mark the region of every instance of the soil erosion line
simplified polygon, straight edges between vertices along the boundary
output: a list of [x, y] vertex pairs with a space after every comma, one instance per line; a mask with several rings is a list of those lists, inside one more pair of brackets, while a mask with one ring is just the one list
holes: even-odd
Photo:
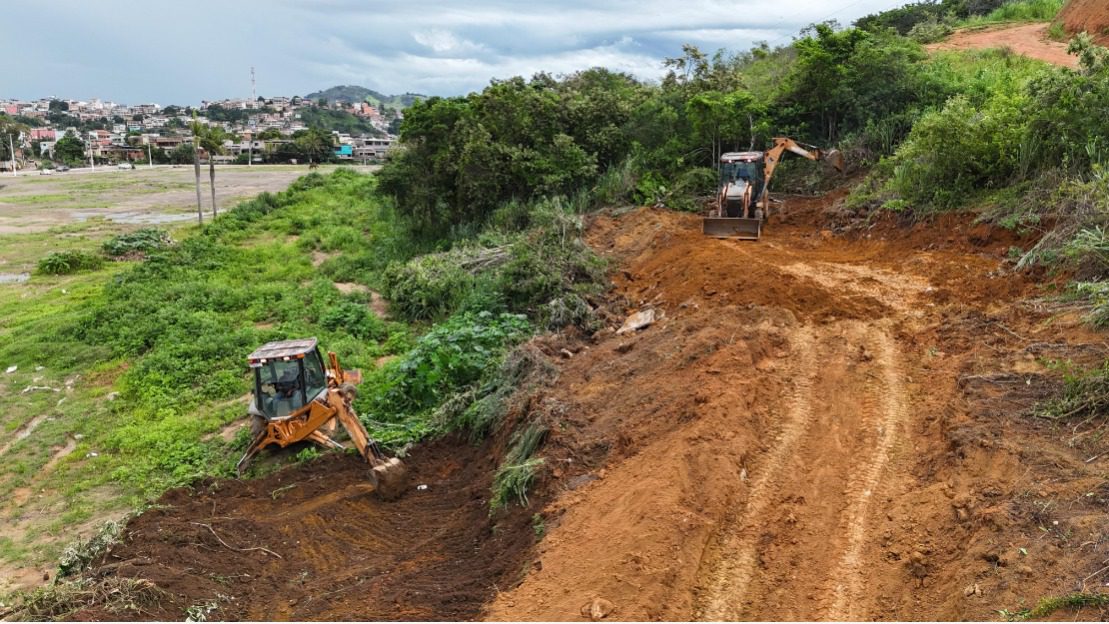
[[792, 377], [794, 384], [789, 401], [790, 407], [774, 446], [767, 455], [751, 488], [744, 513], [726, 526], [718, 538], [716, 551], [720, 556], [709, 573], [707, 596], [698, 610], [697, 618], [701, 620], [740, 620], [743, 599], [755, 568], [758, 534], [765, 520], [767, 507], [778, 490], [777, 484], [781, 479], [784, 465], [794, 454], [795, 448], [813, 420], [812, 393], [813, 381], [816, 375], [815, 340], [812, 329], [806, 326], [796, 334], [791, 352], [796, 355], [796, 365]]

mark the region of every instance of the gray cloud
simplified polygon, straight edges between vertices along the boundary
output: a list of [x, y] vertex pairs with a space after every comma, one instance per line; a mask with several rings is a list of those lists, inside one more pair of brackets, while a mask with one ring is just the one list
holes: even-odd
[[481, 0], [465, 2], [318, 0], [314, 1], [202, 0], [180, 3], [121, 0], [100, 3], [77, 0], [43, 0], [6, 5], [7, 35], [0, 40], [0, 55], [9, 60], [0, 85], [0, 97], [98, 97], [128, 102], [191, 103], [204, 99], [249, 95], [249, 66], [256, 66], [259, 94], [302, 94], [336, 84], [359, 84], [392, 94], [407, 91], [449, 96], [481, 89], [490, 79], [546, 72], [560, 74], [599, 65], [625, 71], [646, 79], [659, 78], [663, 58], [679, 54], [682, 43], [692, 43], [709, 52], [720, 48], [741, 51], [762, 40], [783, 45], [806, 24], [833, 18], [845, 24], [864, 14], [901, 5], [904, 0], [686, 0], [516, 2]]

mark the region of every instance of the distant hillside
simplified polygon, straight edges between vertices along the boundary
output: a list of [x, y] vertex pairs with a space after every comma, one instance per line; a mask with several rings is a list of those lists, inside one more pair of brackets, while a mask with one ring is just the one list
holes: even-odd
[[406, 108], [416, 101], [428, 97], [420, 94], [407, 93], [400, 95], [385, 95], [368, 88], [354, 85], [340, 85], [321, 91], [309, 94], [305, 97], [312, 100], [324, 98], [329, 102], [341, 101], [348, 103], [360, 102], [364, 101], [376, 106], [382, 104], [394, 108]]

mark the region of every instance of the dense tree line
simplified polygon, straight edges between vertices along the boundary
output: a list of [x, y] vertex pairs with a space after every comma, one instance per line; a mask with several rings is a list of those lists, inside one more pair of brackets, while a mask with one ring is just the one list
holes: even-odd
[[[381, 190], [395, 196], [400, 208], [417, 228], [437, 233], [460, 224], [480, 222], [505, 202], [552, 195], [569, 195], [594, 184], [607, 170], [630, 163], [638, 178], [656, 180], [660, 187], [685, 185], [688, 172], [712, 166], [722, 151], [765, 147], [773, 135], [786, 134], [817, 144], [851, 143], [870, 158], [890, 153], [923, 111], [937, 107], [953, 94], [953, 87], [924, 66], [925, 53], [919, 45], [890, 31], [874, 32], [858, 28], [838, 29], [831, 23], [809, 27], [792, 45], [773, 49], [763, 45], [745, 53], [708, 55], [693, 46], [684, 46], [681, 56], [666, 60], [667, 74], [659, 84], [644, 83], [622, 73], [596, 68], [559, 78], [544, 74], [495, 81], [478, 94], [418, 102], [406, 111], [400, 134], [403, 147], [381, 171]], [[701, 192], [708, 176], [696, 177]]]

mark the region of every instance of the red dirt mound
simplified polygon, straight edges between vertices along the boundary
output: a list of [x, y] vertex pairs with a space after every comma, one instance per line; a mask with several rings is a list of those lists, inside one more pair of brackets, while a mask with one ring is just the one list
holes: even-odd
[[290, 468], [261, 479], [246, 481], [216, 481], [168, 492], [147, 512], [127, 524], [125, 541], [109, 550], [95, 575], [146, 578], [170, 597], [156, 609], [146, 613], [80, 613], [78, 619], [116, 619], [123, 617], [180, 621], [190, 606], [215, 603], [218, 610], [208, 617], [229, 620], [459, 620], [476, 618], [497, 588], [517, 579], [534, 541], [529, 515], [519, 511], [494, 527], [489, 518], [488, 497], [491, 472], [495, 467], [487, 449], [451, 438], [423, 446], [407, 459], [414, 488], [397, 502], [382, 502], [370, 495], [364, 462], [353, 456], [328, 455], [311, 464]]
[[1069, 33], [1089, 32], [1100, 43], [1104, 45], [1109, 43], [1109, 4], [1102, 0], [1069, 0], [1056, 19], [1062, 22]]

